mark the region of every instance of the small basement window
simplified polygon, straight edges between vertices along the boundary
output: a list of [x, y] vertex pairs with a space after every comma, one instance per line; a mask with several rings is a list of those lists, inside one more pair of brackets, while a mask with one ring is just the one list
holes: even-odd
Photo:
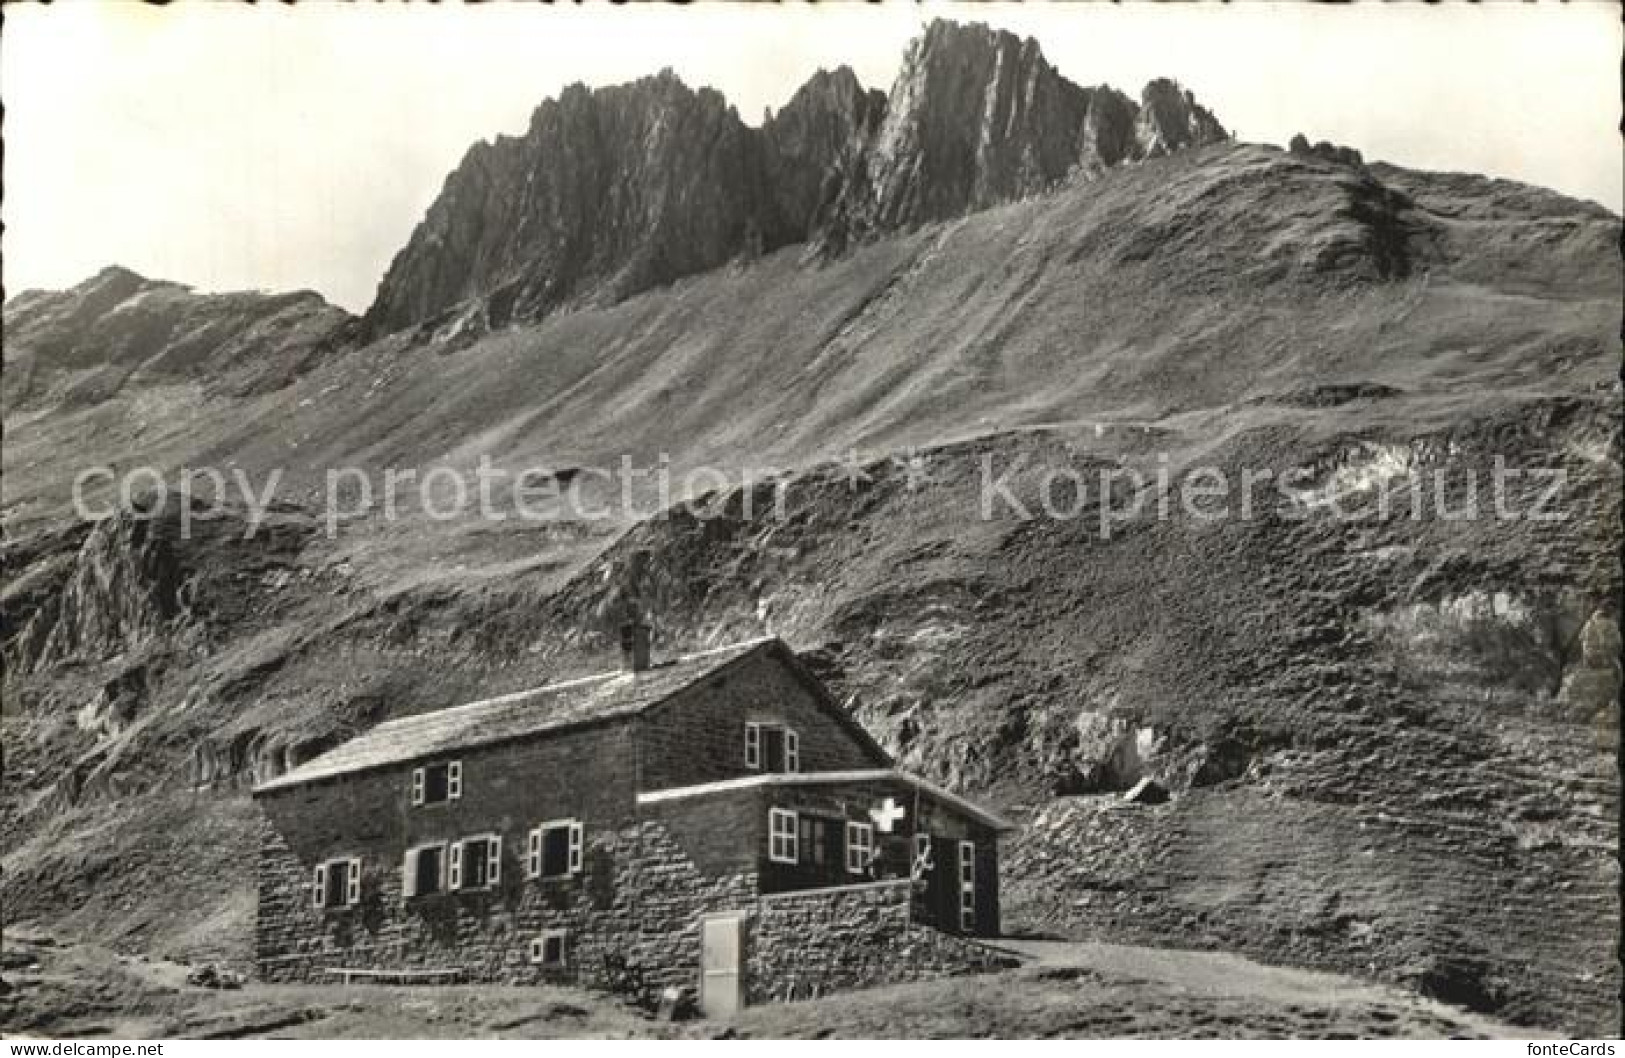
[[548, 966], [560, 966], [565, 964], [567, 955], [567, 931], [562, 929], [546, 930], [530, 941], [529, 952], [530, 962], [537, 965]]
[[403, 895], [407, 898], [441, 892], [445, 887], [445, 875], [446, 847], [443, 843], [414, 847], [407, 851], [403, 868]]
[[441, 803], [460, 798], [462, 783], [462, 761], [449, 761], [413, 769], [412, 777], [412, 802], [414, 806]]
[[361, 874], [361, 860], [357, 858], [331, 860], [316, 866], [313, 873], [313, 906], [320, 908], [335, 908], [356, 905], [360, 900]]
[[799, 736], [794, 730], [778, 725], [751, 722], [745, 725], [745, 765], [748, 769], [777, 773], [793, 773], [800, 772]]
[[798, 862], [798, 821], [796, 812], [774, 808], [770, 810], [770, 836], [769, 859], [774, 862], [793, 864]]
[[846, 826], [846, 865], [848, 873], [857, 874], [865, 874], [869, 872], [874, 857], [873, 828], [870, 824], [849, 822]]
[[583, 868], [584, 826], [573, 818], [545, 823], [530, 831], [527, 861], [527, 872], [530, 878], [558, 878], [579, 874]]
[[497, 835], [485, 835], [456, 842], [450, 847], [449, 888], [460, 890], [473, 890], [494, 887], [500, 882], [501, 838]]

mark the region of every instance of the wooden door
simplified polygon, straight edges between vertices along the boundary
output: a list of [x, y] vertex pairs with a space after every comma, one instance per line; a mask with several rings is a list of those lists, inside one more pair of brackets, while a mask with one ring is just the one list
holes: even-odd
[[700, 1007], [706, 1017], [725, 1018], [736, 1014], [743, 1005], [742, 936], [744, 917], [737, 913], [706, 916], [701, 922], [700, 985]]

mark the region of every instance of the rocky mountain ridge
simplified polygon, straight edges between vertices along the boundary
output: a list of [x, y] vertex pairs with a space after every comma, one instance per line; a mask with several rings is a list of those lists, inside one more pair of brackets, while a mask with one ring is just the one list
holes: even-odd
[[827, 252], [840, 252], [857, 240], [963, 214], [1130, 161], [1225, 140], [1228, 134], [1211, 114], [1170, 80], [1152, 81], [1138, 105], [1109, 87], [1081, 88], [1050, 67], [1034, 39], [938, 20], [910, 46], [889, 96], [863, 89], [850, 69], [818, 73], [759, 128], [748, 127], [717, 92], [689, 89], [671, 72], [595, 91], [575, 84], [537, 109], [525, 134], [476, 144], [456, 169], [384, 277], [364, 319], [373, 336], [422, 324], [480, 331], [539, 317], [581, 299], [609, 301], [792, 243], [811, 241]]
[[4, 406], [90, 406], [111, 397], [127, 385], [228, 381], [238, 395], [279, 389], [353, 336], [355, 319], [313, 292], [200, 294], [176, 282], [145, 278], [128, 269], [111, 265], [68, 291], [27, 290], [5, 301], [5, 369], [2, 388]]

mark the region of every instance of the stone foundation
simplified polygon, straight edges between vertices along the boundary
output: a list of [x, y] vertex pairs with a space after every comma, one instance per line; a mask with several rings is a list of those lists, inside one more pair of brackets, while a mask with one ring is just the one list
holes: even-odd
[[[399, 870], [367, 870], [360, 905], [326, 910], [311, 907], [308, 872], [269, 826], [262, 841], [257, 939], [259, 977], [269, 981], [326, 981], [330, 969], [459, 971], [466, 981], [515, 984], [566, 981], [608, 987], [626, 987], [625, 970], [630, 969], [641, 994], [655, 994], [666, 985], [690, 985], [698, 978], [700, 914], [752, 907], [757, 886], [755, 876], [745, 871], [712, 876], [697, 868], [660, 822], [648, 821], [607, 834], [589, 835], [583, 873], [577, 878], [541, 881], [509, 877], [495, 890], [441, 893], [403, 901]], [[563, 966], [537, 966], [528, 961], [530, 940], [546, 930], [567, 930], [567, 960]]]
[[765, 895], [759, 898], [749, 925], [746, 964], [746, 1001], [756, 1003], [814, 998], [835, 991], [945, 976], [994, 971], [1011, 963], [984, 945], [916, 923], [911, 916], [911, 882], [900, 880], [851, 887]]

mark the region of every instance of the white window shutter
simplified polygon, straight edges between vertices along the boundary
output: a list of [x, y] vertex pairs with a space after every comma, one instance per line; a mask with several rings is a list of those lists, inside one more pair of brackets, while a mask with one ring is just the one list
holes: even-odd
[[785, 761], [786, 772], [800, 772], [799, 747], [799, 738], [795, 731], [786, 729], [784, 733]]
[[454, 890], [461, 888], [463, 844], [457, 841], [450, 846], [449, 861], [449, 873], [448, 888]]
[[975, 847], [971, 841], [960, 841], [959, 848], [960, 883], [960, 927], [964, 932], [976, 929]]
[[315, 867], [313, 874], [313, 906], [318, 909], [325, 907], [327, 874], [328, 866], [324, 863]]
[[745, 728], [745, 744], [744, 748], [745, 764], [747, 768], [756, 769], [760, 767], [761, 730], [759, 725], [754, 723], [746, 723]]
[[569, 832], [568, 871], [573, 874], [581, 872], [583, 865], [583, 849], [584, 829], [581, 823], [571, 823]]
[[412, 784], [411, 801], [414, 806], [419, 806], [424, 803], [425, 793], [425, 771], [422, 767], [412, 770]]
[[452, 761], [448, 763], [447, 778], [447, 798], [451, 800], [459, 799], [461, 795], [462, 778], [461, 761]]
[[487, 884], [494, 887], [500, 882], [502, 839], [500, 835], [493, 835], [488, 841], [487, 847], [488, 857]]
[[360, 858], [351, 858], [348, 862], [347, 870], [346, 903], [350, 905], [359, 904], [361, 896], [362, 863]]
[[531, 829], [528, 836], [527, 873], [530, 878], [540, 877], [542, 864], [542, 831], [540, 827]]
[[402, 889], [403, 897], [412, 897], [416, 895], [417, 873], [419, 851], [414, 848], [406, 851], [403, 866], [403, 880]]

